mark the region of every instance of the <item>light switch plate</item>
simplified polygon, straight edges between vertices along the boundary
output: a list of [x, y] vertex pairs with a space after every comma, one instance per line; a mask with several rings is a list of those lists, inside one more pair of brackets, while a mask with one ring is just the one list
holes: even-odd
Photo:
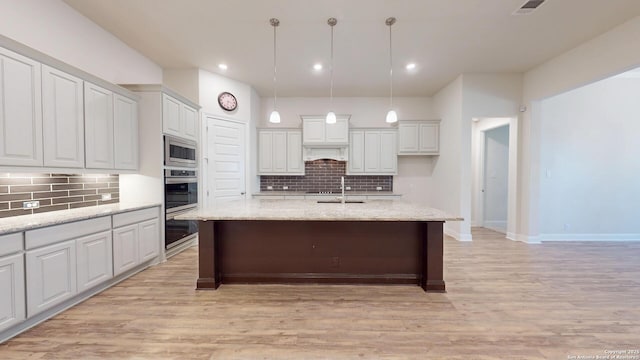
[[287, 186], [283, 186], [282, 189], [284, 190], [288, 190], [289, 187]]
[[105, 194], [102, 194], [101, 200], [104, 201], [111, 200], [111, 194], [109, 193]]
[[27, 202], [23, 202], [23, 209], [36, 209], [40, 207], [40, 205], [39, 201], [25, 201]]
[[273, 190], [273, 186], [267, 186], [267, 190]]
[[377, 186], [376, 189], [377, 191], [381, 191], [382, 189], [382, 187], [381, 186]]

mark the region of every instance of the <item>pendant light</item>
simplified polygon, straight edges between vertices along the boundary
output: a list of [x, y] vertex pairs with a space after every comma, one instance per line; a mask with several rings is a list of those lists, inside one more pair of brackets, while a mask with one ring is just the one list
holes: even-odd
[[331, 28], [331, 50], [330, 73], [330, 110], [327, 114], [326, 119], [326, 124], [336, 124], [336, 114], [332, 111], [333, 107], [333, 43], [334, 27], [337, 23], [337, 19], [333, 18], [330, 18], [326, 21]]
[[394, 123], [398, 121], [397, 115], [393, 107], [393, 74], [392, 51], [392, 33], [391, 29], [392, 25], [396, 22], [396, 17], [390, 17], [385, 20], [385, 24], [389, 27], [389, 56], [390, 72], [389, 70], [390, 78], [390, 108], [386, 116], [386, 123]]
[[274, 106], [273, 110], [270, 115], [269, 120], [270, 123], [281, 123], [279, 111], [278, 113], [277, 109], [277, 98], [276, 65], [276, 29], [280, 23], [277, 18], [271, 18], [270, 23], [273, 28], [274, 37], [273, 38], [273, 73], [274, 95]]

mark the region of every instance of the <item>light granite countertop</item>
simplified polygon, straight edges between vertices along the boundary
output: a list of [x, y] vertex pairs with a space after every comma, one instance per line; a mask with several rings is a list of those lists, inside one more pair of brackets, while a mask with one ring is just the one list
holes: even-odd
[[[270, 191], [261, 191], [253, 194], [253, 196], [317, 196], [341, 196], [340, 192], [323, 193], [315, 192], [293, 191]], [[388, 191], [346, 191], [344, 195], [348, 196], [390, 196], [397, 197], [402, 195], [400, 194]]]
[[117, 203], [104, 205], [66, 210], [57, 211], [35, 214], [18, 216], [0, 219], [0, 235], [18, 232], [70, 222], [105, 216], [162, 205], [159, 203]]
[[225, 203], [216, 208], [199, 208], [176, 217], [176, 219], [187, 220], [269, 220], [292, 221], [463, 221], [461, 217], [449, 214], [443, 211], [400, 200], [369, 200], [362, 203], [319, 203], [314, 200], [286, 200], [264, 199], [252, 199]]

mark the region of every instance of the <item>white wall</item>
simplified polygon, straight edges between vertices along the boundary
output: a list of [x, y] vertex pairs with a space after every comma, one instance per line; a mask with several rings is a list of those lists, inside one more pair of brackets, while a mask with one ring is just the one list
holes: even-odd
[[[433, 168], [432, 158], [424, 156], [415, 157], [411, 156], [399, 156], [398, 161], [398, 175], [394, 177], [394, 192], [402, 194], [404, 199], [432, 206], [430, 194], [435, 190], [432, 185], [431, 175]], [[278, 98], [277, 107], [281, 117], [281, 124], [269, 124], [268, 119], [269, 115], [273, 109], [273, 98], [262, 98], [260, 117], [258, 121], [259, 127], [301, 127], [300, 115], [323, 115], [329, 110], [330, 99], [322, 97], [305, 98], [301, 97], [292, 97], [290, 98]], [[374, 127], [378, 128], [393, 127], [384, 121], [389, 104], [389, 97], [341, 97], [333, 99], [333, 109], [336, 114], [350, 114], [350, 128]], [[394, 99], [394, 104], [400, 120], [418, 120], [437, 119], [433, 106], [432, 99], [427, 97], [400, 97]]]
[[200, 100], [199, 75], [200, 77], [199, 68], [173, 69], [163, 69], [163, 85], [173, 90], [194, 103], [199, 104]]
[[0, 0], [0, 34], [19, 42], [107, 81], [118, 84], [162, 84], [162, 71], [160, 67], [70, 7], [60, 0]]
[[495, 229], [502, 232], [506, 232], [507, 222], [508, 186], [509, 141], [509, 126], [502, 126], [497, 128], [485, 131], [484, 168], [484, 202], [483, 225], [488, 228]]
[[[463, 79], [462, 75], [437, 93], [434, 98], [434, 107], [441, 121], [440, 126], [440, 155], [433, 158], [432, 187], [431, 200], [434, 207], [455, 215], [461, 216], [461, 127], [462, 105]], [[460, 236], [461, 222], [447, 222], [445, 226], [445, 233], [459, 240], [471, 240], [470, 235]]]
[[607, 239], [611, 240], [640, 239], [640, 223], [638, 207], [640, 203], [640, 170], [638, 133], [640, 135], [640, 110], [637, 106], [640, 92], [640, 78], [623, 78], [617, 77], [601, 81], [542, 101], [541, 108], [542, 113], [540, 155], [540, 240], [594, 240]]
[[640, 66], [640, 47], [635, 46], [640, 35], [640, 15], [619, 26], [525, 73], [523, 88], [523, 102], [529, 109], [520, 120], [520, 131], [518, 185], [520, 189], [518, 203], [518, 234], [526, 241], [534, 242], [538, 240], [539, 230], [538, 222], [540, 209], [538, 200], [540, 185], [540, 151], [542, 115], [540, 111], [540, 101], [544, 99], [630, 69]]

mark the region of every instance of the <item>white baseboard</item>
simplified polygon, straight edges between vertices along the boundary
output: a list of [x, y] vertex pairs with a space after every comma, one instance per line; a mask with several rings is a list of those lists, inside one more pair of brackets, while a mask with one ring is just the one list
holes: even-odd
[[556, 241], [586, 241], [609, 242], [615, 242], [640, 241], [640, 234], [566, 234], [541, 234], [540, 237], [541, 241], [547, 242]]
[[517, 241], [529, 244], [540, 244], [541, 242], [540, 236], [530, 236], [522, 234], [517, 234], [509, 232], [506, 233], [506, 238], [513, 241]]
[[485, 221], [483, 227], [495, 231], [505, 234], [506, 234], [507, 226], [507, 221], [502, 221], [498, 220], [500, 221]]
[[444, 234], [453, 238], [459, 241], [472, 241], [472, 235], [470, 234], [461, 234], [458, 232], [454, 230], [449, 228], [445, 225]]

